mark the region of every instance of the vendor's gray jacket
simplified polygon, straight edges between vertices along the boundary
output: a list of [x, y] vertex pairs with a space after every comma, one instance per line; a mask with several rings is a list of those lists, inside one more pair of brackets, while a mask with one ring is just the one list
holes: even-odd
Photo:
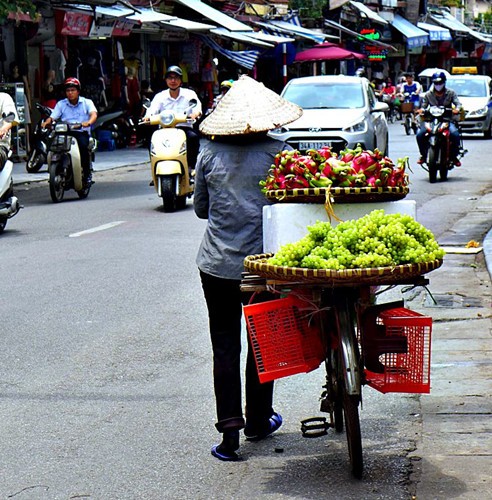
[[244, 267], [244, 258], [248, 255], [261, 253], [263, 248], [262, 225], [262, 207], [269, 203], [259, 185], [259, 181], [265, 179], [276, 154], [282, 150], [291, 148], [282, 142], [266, 137], [247, 142], [243, 137], [234, 142], [207, 141], [201, 150], [197, 161], [194, 197], [194, 207], [197, 217], [209, 220], [196, 260], [199, 269], [206, 273], [220, 278], [240, 280]]

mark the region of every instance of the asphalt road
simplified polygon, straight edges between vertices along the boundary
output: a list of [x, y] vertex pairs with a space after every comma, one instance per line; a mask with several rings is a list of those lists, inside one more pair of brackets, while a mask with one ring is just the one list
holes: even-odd
[[[5, 285], [0, 307], [2, 321], [0, 379], [0, 498], [31, 499], [95, 498], [100, 499], [279, 499], [283, 498], [408, 499], [412, 464], [408, 454], [414, 450], [419, 427], [419, 403], [417, 395], [382, 395], [366, 387], [361, 418], [366, 473], [362, 482], [350, 477], [345, 436], [332, 433], [318, 440], [301, 438], [299, 420], [319, 414], [318, 400], [323, 384], [322, 370], [281, 379], [276, 385], [276, 408], [286, 421], [277, 436], [260, 443], [242, 443], [242, 463], [225, 464], [210, 457], [210, 448], [217, 440], [206, 310], [194, 261], [205, 224], [195, 217], [190, 202], [185, 210], [165, 215], [153, 189], [148, 186], [149, 174], [145, 168], [134, 167], [99, 173], [88, 200], [79, 200], [70, 194], [64, 203], [52, 204], [46, 182], [17, 188], [25, 209], [10, 222], [0, 240], [0, 272]], [[419, 167], [413, 166], [411, 196], [418, 203], [418, 218], [439, 237], [461, 217], [486, 187], [483, 177], [491, 178], [491, 168], [486, 160], [492, 150], [492, 142], [474, 138], [464, 143], [470, 150], [461, 167], [451, 173], [449, 182], [430, 185]], [[414, 136], [407, 137], [399, 123], [391, 126], [390, 157], [410, 156], [414, 166], [417, 154]]]

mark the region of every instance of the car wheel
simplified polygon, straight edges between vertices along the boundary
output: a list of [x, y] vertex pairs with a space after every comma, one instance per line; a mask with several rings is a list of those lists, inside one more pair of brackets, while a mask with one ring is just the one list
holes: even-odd
[[492, 136], [492, 119], [488, 127], [484, 132], [484, 138], [486, 139], [490, 139]]

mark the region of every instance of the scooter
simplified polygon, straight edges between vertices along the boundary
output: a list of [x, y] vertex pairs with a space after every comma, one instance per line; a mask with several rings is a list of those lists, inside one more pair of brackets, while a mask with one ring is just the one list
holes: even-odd
[[33, 134], [32, 143], [32, 148], [28, 156], [26, 164], [26, 171], [29, 173], [34, 173], [38, 172], [47, 160], [47, 141], [50, 130], [42, 127], [42, 123], [50, 116], [53, 110], [49, 107], [36, 102], [36, 107], [41, 114], [41, 118], [36, 124]]
[[[429, 106], [424, 110], [423, 115], [426, 133], [425, 137], [428, 142], [428, 149], [427, 156], [425, 160], [427, 167], [423, 166], [424, 169], [428, 171], [430, 183], [435, 183], [437, 179], [437, 172], [439, 172], [441, 181], [446, 181], [448, 177], [448, 172], [454, 168], [454, 163], [450, 153], [451, 148], [449, 124], [454, 118], [453, 112], [452, 108], [447, 108], [443, 106]], [[468, 151], [464, 149], [460, 133], [460, 146], [458, 158], [463, 157]]]
[[197, 103], [196, 99], [192, 99], [184, 113], [176, 114], [170, 111], [164, 111], [158, 115], [152, 116], [148, 122], [139, 122], [142, 124], [159, 125], [159, 129], [154, 132], [151, 139], [150, 150], [151, 171], [153, 183], [157, 192], [158, 196], [162, 198], [164, 211], [171, 212], [185, 207], [187, 198], [192, 196], [194, 189], [190, 179], [187, 156], [186, 143], [186, 133], [176, 125], [183, 123], [193, 123], [189, 116]]
[[[13, 151], [9, 150], [8, 157], [4, 165], [0, 167], [0, 235], [4, 231], [8, 220], [17, 214], [22, 206], [19, 202], [18, 198], [14, 196], [12, 174], [13, 168], [13, 164], [11, 160], [12, 152]], [[0, 119], [0, 128], [4, 122], [13, 122], [15, 118], [14, 112]]]
[[[85, 199], [89, 194], [92, 182], [85, 182], [83, 172], [79, 147], [78, 143], [74, 135], [83, 128], [80, 123], [76, 123], [56, 122], [50, 133], [48, 140], [48, 161], [49, 183], [50, 195], [53, 202], [57, 203], [62, 201], [66, 190], [74, 189], [81, 200]], [[92, 136], [89, 140], [89, 149], [91, 161], [94, 161], [94, 153], [96, 146], [96, 142]]]
[[[136, 145], [136, 127], [132, 117], [126, 112], [122, 110], [118, 110], [99, 115], [92, 129], [94, 134], [101, 146], [105, 146], [106, 149], [124, 148], [128, 146], [132, 146]], [[111, 146], [105, 141], [112, 141]]]

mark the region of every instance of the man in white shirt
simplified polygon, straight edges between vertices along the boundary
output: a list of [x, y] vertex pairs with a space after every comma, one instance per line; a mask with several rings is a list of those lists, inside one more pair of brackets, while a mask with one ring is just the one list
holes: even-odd
[[0, 92], [0, 117], [4, 117], [13, 112], [15, 117], [13, 122], [5, 121], [0, 128], [0, 169], [1, 171], [8, 157], [8, 152], [10, 148], [11, 133], [10, 132], [11, 128], [17, 124], [19, 120], [15, 104], [11, 96], [4, 92]]
[[[202, 115], [202, 105], [197, 95], [192, 89], [182, 88], [182, 70], [177, 66], [170, 66], [165, 75], [165, 79], [168, 89], [162, 91], [155, 95], [145, 115], [144, 120], [145, 120], [166, 110], [177, 112], [184, 112], [189, 106], [189, 101], [194, 98], [198, 103], [189, 118], [196, 119]], [[187, 147], [188, 165], [190, 169], [194, 169], [198, 155], [199, 145], [199, 136], [195, 131], [191, 123], [185, 123], [178, 125], [185, 131], [187, 138]]]

